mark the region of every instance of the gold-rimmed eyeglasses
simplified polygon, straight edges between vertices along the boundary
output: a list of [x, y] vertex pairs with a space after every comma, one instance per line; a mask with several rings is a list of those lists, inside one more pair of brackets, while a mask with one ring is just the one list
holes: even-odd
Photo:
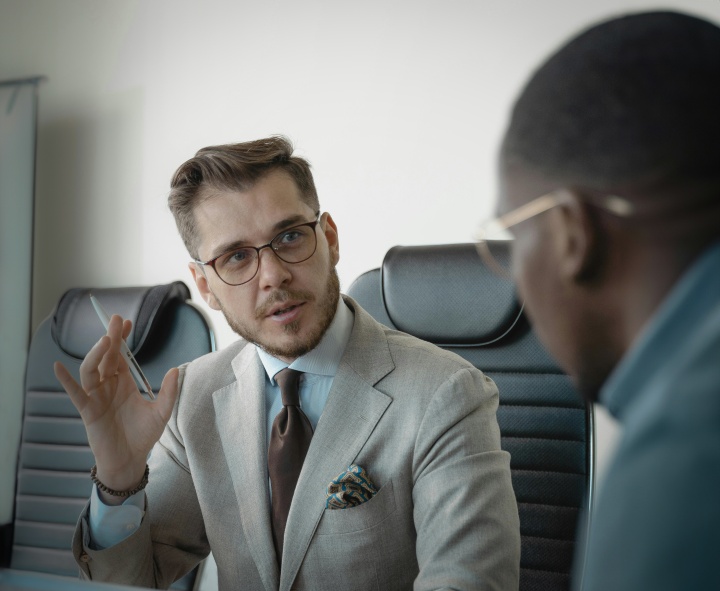
[[[507, 278], [511, 278], [510, 266], [511, 262], [510, 254], [512, 242], [515, 238], [511, 228], [570, 200], [572, 194], [566, 189], [557, 189], [534, 199], [526, 204], [515, 209], [501, 216], [485, 222], [480, 225], [476, 231], [474, 239], [477, 251], [485, 264], [498, 275]], [[632, 203], [625, 199], [616, 195], [599, 195], [586, 198], [589, 203], [619, 217], [627, 217], [633, 214], [634, 209]]]

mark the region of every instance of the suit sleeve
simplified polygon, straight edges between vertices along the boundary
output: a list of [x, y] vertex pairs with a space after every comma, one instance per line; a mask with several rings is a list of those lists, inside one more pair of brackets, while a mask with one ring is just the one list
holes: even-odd
[[150, 477], [146, 492], [145, 514], [139, 528], [131, 535], [109, 548], [98, 550], [92, 548], [86, 508], [78, 524], [73, 542], [73, 551], [81, 570], [81, 578], [152, 588], [167, 588], [197, 565], [210, 551], [200, 510], [181, 437], [177, 427], [178, 403], [161, 439], [155, 447], [148, 462], [150, 466]]
[[518, 509], [511, 481], [508, 453], [500, 449], [500, 434], [496, 416], [498, 393], [494, 382], [477, 370], [465, 368], [453, 374], [437, 391], [429, 404], [418, 433], [413, 462], [413, 488], [414, 520], [417, 533], [417, 554], [419, 573], [414, 585], [414, 591], [436, 589], [502, 591], [518, 589], [519, 579], [520, 539]]

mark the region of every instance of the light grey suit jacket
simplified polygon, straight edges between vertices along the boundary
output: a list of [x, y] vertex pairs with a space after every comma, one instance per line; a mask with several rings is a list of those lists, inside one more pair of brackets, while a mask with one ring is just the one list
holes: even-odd
[[[277, 563], [271, 535], [265, 408], [265, 372], [254, 348], [241, 342], [186, 365], [180, 397], [165, 433], [151, 456], [146, 512], [140, 529], [118, 545], [99, 551], [90, 549], [86, 516], [81, 517], [73, 549], [83, 572], [88, 578], [152, 587], [167, 587], [212, 551], [217, 564], [220, 590], [361, 590], [441, 589], [512, 590], [518, 587], [520, 544], [518, 513], [510, 478], [509, 455], [501, 449], [496, 414], [498, 395], [494, 383], [458, 356], [377, 323], [349, 297], [345, 299], [355, 313], [353, 330], [303, 467], [289, 513], [281, 571]], [[357, 507], [340, 510], [325, 509], [327, 485], [353, 462], [364, 467], [379, 490], [373, 498]]]

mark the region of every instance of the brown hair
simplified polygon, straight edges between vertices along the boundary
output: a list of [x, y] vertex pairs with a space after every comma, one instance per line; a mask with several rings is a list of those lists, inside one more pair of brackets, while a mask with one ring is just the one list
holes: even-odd
[[173, 214], [182, 239], [190, 255], [194, 258], [198, 257], [198, 235], [194, 212], [195, 206], [208, 196], [206, 189], [246, 191], [262, 178], [274, 170], [281, 170], [288, 174], [296, 184], [305, 203], [318, 213], [320, 208], [317, 194], [309, 163], [304, 159], [293, 155], [293, 147], [290, 141], [281, 135], [242, 143], [205, 147], [198, 151], [195, 156], [181, 165], [172, 177], [168, 205]]

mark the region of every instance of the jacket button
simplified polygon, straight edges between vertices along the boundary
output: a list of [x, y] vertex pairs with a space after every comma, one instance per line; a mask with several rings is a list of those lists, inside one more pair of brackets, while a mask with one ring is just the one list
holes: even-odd
[[90, 560], [90, 556], [86, 553], [82, 553], [80, 556], [80, 560], [85, 563], [89, 562]]

